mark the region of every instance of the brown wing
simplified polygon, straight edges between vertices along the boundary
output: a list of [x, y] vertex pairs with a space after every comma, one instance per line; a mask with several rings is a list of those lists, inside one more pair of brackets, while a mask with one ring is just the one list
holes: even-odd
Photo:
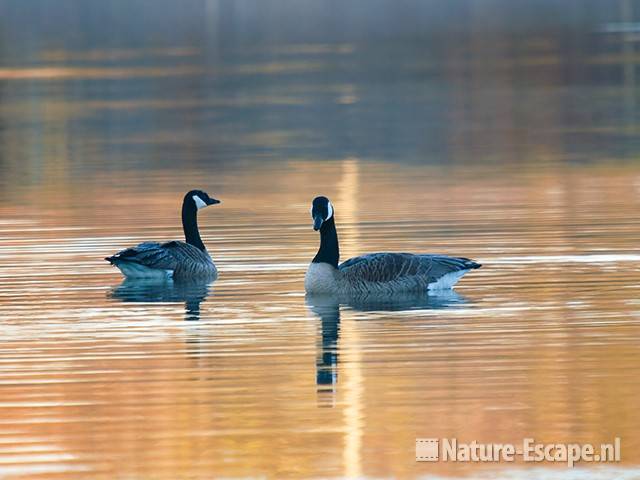
[[123, 250], [105, 259], [114, 264], [121, 262], [133, 262], [151, 269], [168, 270], [174, 272], [174, 276], [185, 277], [209, 276], [215, 273], [215, 267], [208, 253], [184, 242], [178, 241], [171, 241], [166, 243], [146, 242], [134, 247]]
[[471, 269], [480, 267], [480, 265], [466, 258], [458, 258], [439, 255], [417, 255], [405, 253], [374, 253], [350, 259], [341, 264], [338, 268], [349, 281], [361, 281], [382, 284], [392, 282], [414, 282], [418, 285], [427, 285], [452, 272]]
[[176, 266], [174, 275], [178, 277], [196, 277], [207, 276], [215, 274], [216, 270], [212, 260], [208, 253], [199, 249], [196, 247], [187, 243], [179, 241], [170, 241], [160, 246], [171, 256], [176, 260]]
[[177, 266], [178, 262], [175, 256], [171, 254], [169, 250], [165, 248], [166, 244], [162, 245], [156, 242], [144, 242], [134, 247], [128, 248], [119, 252], [112, 256], [106, 258], [110, 263], [115, 264], [119, 262], [131, 262], [139, 264], [149, 268], [163, 270], [175, 270]]

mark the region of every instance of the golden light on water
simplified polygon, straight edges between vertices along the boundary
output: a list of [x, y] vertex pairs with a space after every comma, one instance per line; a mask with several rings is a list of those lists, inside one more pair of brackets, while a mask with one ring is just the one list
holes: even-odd
[[[343, 461], [345, 466], [344, 477], [349, 478], [361, 478], [363, 474], [361, 455], [362, 451], [363, 421], [364, 409], [362, 404], [363, 390], [363, 381], [361, 369], [362, 362], [360, 342], [358, 329], [356, 324], [352, 322], [341, 322], [340, 338], [340, 348], [346, 352], [344, 361], [346, 366], [344, 370], [344, 402], [347, 406], [344, 410], [345, 436], [344, 455]], [[359, 167], [358, 160], [354, 158], [348, 158], [343, 161], [341, 178], [338, 184], [338, 196], [339, 202], [335, 204], [340, 206], [340, 215], [348, 222], [354, 225], [358, 223], [357, 213], [359, 209], [358, 197], [359, 191]], [[354, 250], [359, 246], [359, 236], [357, 227], [351, 230], [349, 235], [343, 235], [342, 244]]]
[[[495, 18], [476, 2], [458, 18], [465, 31], [438, 37], [409, 36], [413, 18], [403, 16], [403, 40], [366, 42], [337, 19], [331, 38], [284, 42], [286, 19], [265, 7], [238, 21], [243, 5], [212, 1], [202, 4], [203, 16], [183, 30], [179, 19], [193, 4], [171, 7], [172, 27], [117, 38], [91, 35], [102, 23], [91, 17], [89, 32], [72, 26], [81, 45], [64, 44], [33, 17], [46, 41], [12, 42], [0, 54], [0, 251], [0, 478], [84, 479], [273, 478], [637, 478], [640, 461], [638, 423], [639, 262], [637, 213], [640, 207], [633, 47], [589, 29], [593, 49], [575, 57], [569, 51], [575, 37], [525, 29], [488, 37], [488, 26]], [[408, 304], [304, 298], [303, 276], [319, 245], [310, 224], [309, 205], [315, 195], [327, 195], [334, 205], [342, 259], [377, 251], [440, 253], [477, 259], [484, 267], [465, 276], [454, 294]], [[215, 284], [194, 287], [128, 283], [102, 258], [139, 242], [181, 239], [180, 204], [184, 192], [199, 187], [223, 202], [198, 214], [202, 236], [221, 273]], [[556, 465], [415, 463], [415, 439], [429, 437], [513, 443], [530, 436], [541, 442], [607, 443], [622, 437], [622, 462], [565, 470]], [[253, 17], [282, 23], [268, 42], [247, 37]], [[316, 35], [326, 13], [319, 12], [295, 34]], [[13, 26], [6, 35], [22, 38]]]
[[[3, 441], [21, 445], [27, 455], [42, 455], [43, 469], [63, 468], [66, 476], [82, 478], [86, 470], [104, 479], [128, 465], [148, 477], [172, 478], [180, 471], [199, 475], [214, 469], [235, 477], [270, 471], [282, 477], [313, 476], [328, 471], [337, 476], [416, 475], [428, 471], [412, 460], [414, 438], [426, 435], [514, 441], [530, 435], [541, 441], [609, 441], [614, 434], [623, 437], [624, 464], [634, 463], [637, 387], [629, 376], [635, 364], [637, 256], [627, 232], [635, 228], [620, 210], [638, 206], [635, 181], [625, 168], [580, 167], [567, 171], [562, 185], [546, 174], [513, 173], [519, 192], [494, 184], [490, 198], [468, 170], [455, 177], [469, 204], [451, 207], [430, 200], [447, 197], [448, 187], [434, 170], [428, 180], [412, 168], [350, 160], [306, 165], [219, 176], [216, 181], [226, 185], [222, 204], [200, 215], [205, 241], [223, 274], [200, 304], [199, 322], [185, 322], [185, 300], [110, 296], [121, 277], [100, 258], [122, 246], [146, 239], [179, 238], [179, 192], [173, 172], [164, 182], [157, 173], [154, 191], [131, 187], [111, 189], [108, 176], [73, 190], [62, 185], [27, 191], [15, 210], [3, 206], [3, 218], [28, 211], [30, 224], [2, 223], [3, 241], [0, 249], [3, 323]], [[467, 301], [454, 308], [362, 312], [347, 305], [340, 309], [336, 381], [331, 400], [320, 399], [312, 368], [317, 356], [316, 326], [322, 320], [305, 306], [301, 278], [318, 242], [308, 219], [309, 186], [320, 170], [324, 179], [339, 179], [333, 199], [339, 224], [349, 225], [341, 235], [352, 254], [401, 245], [412, 251], [428, 237], [431, 251], [463, 252], [487, 264], [464, 278], [458, 291]], [[431, 465], [428, 470], [456, 475], [474, 471], [474, 465]], [[591, 196], [588, 189], [595, 174], [604, 190], [617, 191], [616, 196]], [[484, 224], [487, 217], [500, 219], [502, 235], [485, 236]], [[5, 456], [25, 473], [33, 457]], [[382, 183], [394, 203], [361, 201], [380, 195]], [[39, 210], [38, 194], [63, 200]], [[590, 241], [568, 240], [588, 227], [593, 232]], [[102, 201], [76, 209], [91, 193]], [[394, 221], [398, 208], [403, 208], [404, 227]], [[202, 172], [181, 171], [185, 180], [198, 177]], [[532, 193], [550, 189], [564, 193], [538, 196]], [[359, 215], [378, 219], [374, 229]], [[425, 221], [421, 205], [431, 205]], [[56, 187], [68, 193], [57, 197]], [[272, 208], [292, 204], [299, 208]]]

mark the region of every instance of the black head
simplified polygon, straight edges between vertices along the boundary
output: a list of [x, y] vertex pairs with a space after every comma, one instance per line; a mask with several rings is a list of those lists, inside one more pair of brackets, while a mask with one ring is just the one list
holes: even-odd
[[313, 200], [311, 210], [311, 215], [313, 219], [313, 227], [316, 232], [321, 229], [323, 223], [332, 218], [334, 213], [333, 207], [329, 199], [323, 196], [318, 196]]
[[217, 204], [221, 202], [219, 200], [212, 198], [205, 192], [201, 190], [191, 190], [185, 195], [184, 200], [184, 204], [192, 206], [196, 209], [200, 209], [208, 206]]

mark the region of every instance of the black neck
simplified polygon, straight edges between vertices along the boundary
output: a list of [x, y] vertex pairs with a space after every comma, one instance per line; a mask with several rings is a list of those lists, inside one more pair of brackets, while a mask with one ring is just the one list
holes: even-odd
[[196, 247], [202, 251], [206, 250], [199, 233], [197, 221], [197, 209], [193, 202], [186, 199], [184, 200], [182, 208], [182, 221], [186, 242]]
[[321, 238], [320, 245], [317, 255], [313, 259], [312, 263], [327, 263], [337, 268], [339, 259], [339, 249], [338, 238], [334, 220], [333, 216], [323, 223], [320, 229], [320, 234]]

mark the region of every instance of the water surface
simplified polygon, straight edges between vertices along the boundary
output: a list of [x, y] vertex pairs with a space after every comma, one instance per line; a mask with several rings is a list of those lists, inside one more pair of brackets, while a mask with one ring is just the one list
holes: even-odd
[[[4, 478], [55, 478], [368, 477], [555, 478], [570, 474], [582, 478], [634, 478], [639, 462], [640, 284], [637, 213], [640, 209], [640, 170], [637, 163], [637, 113], [628, 100], [634, 85], [588, 83], [568, 86], [555, 81], [555, 67], [539, 67], [534, 81], [512, 76], [514, 64], [497, 57], [504, 74], [484, 78], [485, 66], [471, 62], [436, 75], [419, 58], [391, 54], [395, 75], [381, 76], [373, 53], [356, 44], [292, 44], [284, 46], [240, 49], [219, 61], [190, 44], [151, 49], [55, 49], [33, 52], [29, 65], [7, 62], [0, 70], [0, 387], [0, 475]], [[302, 277], [319, 244], [308, 214], [311, 198], [327, 194], [335, 206], [343, 259], [373, 251], [425, 252], [469, 256], [485, 265], [462, 279], [456, 294], [435, 298], [359, 301], [305, 298]], [[221, 273], [217, 282], [202, 287], [125, 282], [102, 258], [140, 241], [181, 239], [180, 202], [185, 190], [201, 187], [224, 203], [200, 213], [201, 234]], [[417, 437], [456, 437], [462, 441], [516, 443], [526, 436], [549, 442], [609, 442], [621, 436], [624, 463], [569, 471], [562, 467], [415, 463], [414, 442]]]

